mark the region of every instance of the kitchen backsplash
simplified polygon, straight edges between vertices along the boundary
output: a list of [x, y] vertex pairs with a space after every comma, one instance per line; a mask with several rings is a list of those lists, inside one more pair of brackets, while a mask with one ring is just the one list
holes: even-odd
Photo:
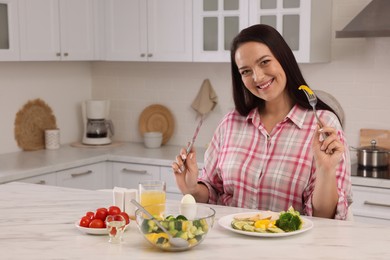
[[[159, 103], [169, 108], [174, 116], [175, 126], [174, 132], [168, 144], [185, 145], [191, 137], [196, 126], [196, 115], [190, 106], [205, 78], [209, 78], [218, 96], [218, 104], [206, 119], [200, 131], [196, 146], [205, 146], [209, 141], [215, 128], [225, 113], [233, 108], [231, 93], [230, 65], [223, 63], [174, 63], [132, 62], [0, 62], [0, 107], [2, 124], [0, 126], [0, 154], [19, 150], [14, 139], [13, 128], [16, 113], [28, 99], [42, 98], [51, 106], [57, 118], [58, 125], [61, 130], [61, 143], [68, 143], [80, 140], [82, 134], [80, 101], [90, 98], [103, 98], [111, 100], [111, 117], [114, 123], [116, 132], [115, 139], [120, 140], [141, 142], [141, 137], [138, 130], [138, 118], [143, 109], [149, 105]], [[333, 18], [332, 61], [328, 63], [312, 64], [301, 64], [302, 71], [309, 85], [315, 89], [321, 89], [331, 93], [339, 100], [345, 110], [346, 118], [345, 129], [350, 145], [358, 145], [359, 128], [390, 129], [390, 89], [388, 77], [390, 70], [390, 38], [374, 38], [334, 39], [334, 31], [342, 29], [370, 0], [333, 0]]]

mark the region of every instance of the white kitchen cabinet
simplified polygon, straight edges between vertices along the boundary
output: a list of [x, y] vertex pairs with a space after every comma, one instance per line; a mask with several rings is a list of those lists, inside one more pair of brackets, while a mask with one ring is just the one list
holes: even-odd
[[0, 0], [0, 61], [15, 61], [19, 60], [19, 38], [18, 15], [18, 8], [17, 10], [18, 0]]
[[282, 35], [292, 50], [298, 62], [302, 63], [315, 62], [326, 62], [330, 60], [331, 52], [331, 29], [332, 7], [332, 1], [314, 0], [250, 0], [249, 9], [249, 25], [257, 24], [261, 23], [270, 25], [277, 29]]
[[95, 52], [94, 47], [95, 33], [94, 29], [95, 17], [95, 0], [19, 0], [20, 42], [20, 52], [21, 60], [30, 61], [37, 61], [42, 60], [46, 61], [55, 60], [93, 60]]
[[240, 31], [248, 26], [248, 0], [195, 0], [193, 2], [194, 46], [194, 56], [192, 60], [202, 62], [230, 62], [230, 45], [232, 40], [238, 33]]
[[280, 32], [292, 50], [298, 62], [302, 63], [315, 62], [324, 62], [329, 61], [331, 53], [331, 33], [332, 1], [312, 0], [250, 0], [246, 1], [238, 0], [200, 0], [194, 2], [194, 61], [230, 62], [230, 47], [232, 39], [236, 36], [239, 31], [251, 25], [262, 23], [271, 25]]
[[161, 166], [160, 169], [160, 179], [166, 182], [166, 193], [167, 199], [174, 199], [181, 200], [182, 196], [183, 196], [181, 192], [177, 186], [174, 174], [171, 167]]
[[353, 202], [351, 205], [355, 221], [360, 221], [369, 223], [382, 224], [390, 225], [390, 189], [377, 188], [371, 187], [367, 187], [354, 185], [352, 186], [353, 196]]
[[104, 1], [105, 7], [105, 54], [103, 55], [105, 60], [128, 61], [192, 61], [192, 0], [109, 0]]
[[17, 181], [30, 183], [44, 185], [48, 185], [57, 186], [56, 177], [55, 171], [54, 173], [49, 173], [36, 176], [22, 179]]
[[111, 188], [111, 176], [107, 168], [106, 162], [105, 162], [77, 167], [56, 172], [57, 186], [76, 188], [87, 189], [93, 190]]
[[113, 186], [121, 187], [126, 188], [138, 189], [139, 182], [143, 180], [160, 180], [160, 170], [159, 166], [140, 164], [113, 162], [112, 165], [112, 170], [111, 175], [112, 173]]

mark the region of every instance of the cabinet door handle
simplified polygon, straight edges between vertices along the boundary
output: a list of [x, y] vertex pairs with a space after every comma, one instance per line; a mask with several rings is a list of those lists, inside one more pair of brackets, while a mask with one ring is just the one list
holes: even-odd
[[378, 203], [376, 202], [364, 201], [364, 205], [378, 206], [385, 207], [390, 207], [390, 204]]
[[68, 53], [64, 53], [64, 55], [66, 58], [69, 54]]
[[35, 183], [36, 184], [45, 185], [46, 183], [46, 181], [45, 180], [41, 180]]
[[150, 53], [146, 56], [151, 57], [154, 55]]
[[125, 168], [123, 168], [122, 171], [126, 173], [130, 173], [143, 174], [148, 174], [147, 170], [137, 170]]
[[73, 173], [72, 172], [71, 177], [77, 177], [93, 173], [93, 171], [91, 170], [87, 170], [87, 171], [79, 173]]
[[143, 52], [140, 56], [141, 57], [145, 57], [146, 56]]
[[56, 53], [56, 56], [59, 57], [61, 56], [61, 53], [57, 52], [59, 53]]

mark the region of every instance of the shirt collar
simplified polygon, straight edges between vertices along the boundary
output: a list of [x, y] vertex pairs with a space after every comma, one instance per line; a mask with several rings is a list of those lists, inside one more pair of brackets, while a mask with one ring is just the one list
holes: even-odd
[[[287, 115], [285, 119], [282, 121], [286, 121], [289, 120], [295, 124], [298, 128], [302, 128], [303, 125], [306, 117], [307, 111], [307, 109], [303, 108], [302, 108], [296, 104], [293, 107]], [[246, 118], [247, 123], [248, 122], [252, 122], [255, 126], [259, 126], [260, 124], [260, 116], [257, 108], [255, 108], [251, 110]]]

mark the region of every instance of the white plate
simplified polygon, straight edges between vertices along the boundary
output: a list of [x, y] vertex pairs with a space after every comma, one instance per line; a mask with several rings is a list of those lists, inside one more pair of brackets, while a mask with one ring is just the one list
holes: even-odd
[[[108, 229], [106, 228], [90, 228], [82, 227], [79, 225], [79, 221], [76, 221], [75, 224], [76, 228], [82, 232], [82, 233], [94, 235], [108, 235]], [[125, 232], [127, 228], [129, 224], [125, 226]]]
[[230, 231], [241, 234], [249, 236], [264, 237], [282, 237], [296, 235], [307, 231], [314, 227], [312, 221], [306, 218], [302, 217], [303, 223], [302, 229], [296, 231], [283, 233], [262, 233], [245, 231], [234, 229], [231, 226], [231, 222], [233, 221], [234, 217], [240, 216], [241, 217], [248, 216], [252, 216], [260, 213], [264, 218], [268, 216], [272, 216], [272, 219], [276, 219], [279, 217], [279, 213], [268, 211], [258, 211], [254, 212], [251, 212], [239, 213], [228, 215], [223, 217], [218, 220], [218, 224], [224, 228]]

